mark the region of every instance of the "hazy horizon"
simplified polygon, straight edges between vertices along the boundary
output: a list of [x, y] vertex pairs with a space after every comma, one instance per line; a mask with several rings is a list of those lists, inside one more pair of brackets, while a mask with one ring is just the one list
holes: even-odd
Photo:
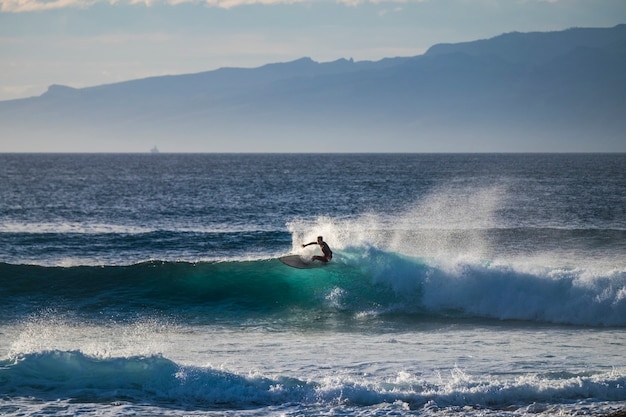
[[375, 61], [388, 57], [420, 55], [437, 43], [454, 43], [494, 37], [509, 32], [557, 31], [575, 27], [610, 27], [626, 22], [626, 2], [619, 0], [578, 0], [480, 1], [450, 0], [431, 1], [419, 0], [190, 0], [27, 0], [0, 0], [0, 101], [41, 95], [53, 84], [82, 88], [155, 76], [194, 73], [226, 67], [254, 68], [268, 63], [287, 62], [303, 57], [310, 57], [317, 62], [331, 62], [341, 58]]
[[[619, 0], [529, 0], [525, 1], [393, 0], [0, 0], [0, 152], [144, 153], [156, 146], [164, 153], [601, 153], [626, 151], [624, 114], [626, 99], [622, 45], [625, 34], [626, 2]], [[423, 54], [436, 45], [438, 53]], [[549, 47], [542, 43], [549, 36]]]

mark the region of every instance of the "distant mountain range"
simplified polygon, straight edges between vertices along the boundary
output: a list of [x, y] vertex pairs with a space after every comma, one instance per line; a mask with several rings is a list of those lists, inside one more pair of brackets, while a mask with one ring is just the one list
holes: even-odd
[[164, 152], [189, 151], [222, 152], [383, 152], [412, 151], [416, 152], [587, 151], [626, 151], [626, 24], [610, 28], [578, 28], [555, 32], [504, 34], [491, 39], [463, 43], [434, 45], [422, 56], [384, 59], [376, 62], [356, 62], [344, 59], [320, 64], [308, 58], [250, 69], [228, 68], [194, 74], [156, 77], [79, 89], [54, 84], [40, 97], [0, 102], [0, 152], [5, 146], [27, 150], [58, 151], [117, 151], [148, 150], [156, 145]]

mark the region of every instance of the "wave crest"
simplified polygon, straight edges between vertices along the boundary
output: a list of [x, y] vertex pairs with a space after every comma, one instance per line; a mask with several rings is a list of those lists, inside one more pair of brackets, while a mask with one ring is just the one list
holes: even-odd
[[347, 248], [337, 252], [331, 265], [313, 270], [298, 270], [287, 267], [275, 259], [235, 262], [189, 263], [150, 262], [122, 267], [74, 267], [66, 268], [0, 264], [0, 295], [4, 301], [0, 311], [4, 320], [21, 319], [37, 312], [43, 305], [61, 312], [79, 312], [99, 318], [104, 314], [134, 319], [138, 316], [154, 314], [177, 317], [181, 320], [200, 319], [246, 320], [252, 317], [271, 317], [287, 322], [308, 321], [313, 313], [323, 312], [341, 320], [372, 315], [389, 319], [398, 314], [415, 318], [438, 316], [450, 319], [469, 318], [530, 321], [593, 326], [626, 326], [626, 271], [616, 270], [601, 274], [581, 269], [517, 266], [490, 261], [458, 260], [450, 263], [430, 258], [418, 258], [371, 248]]
[[550, 402], [554, 397], [573, 401], [583, 398], [595, 401], [623, 401], [623, 387], [626, 383], [626, 374], [616, 370], [604, 373], [549, 375], [527, 374], [509, 378], [470, 375], [458, 368], [452, 369], [449, 375], [418, 376], [403, 372], [381, 378], [366, 375], [330, 375], [317, 381], [300, 379], [285, 375], [270, 378], [260, 375], [244, 375], [211, 368], [181, 365], [159, 355], [101, 359], [88, 356], [78, 351], [46, 351], [22, 356], [11, 361], [0, 361], [0, 386], [7, 397], [16, 399], [27, 397], [51, 401], [69, 398], [74, 402], [116, 403], [121, 402], [172, 408], [205, 410], [218, 409], [222, 410], [297, 404], [306, 407], [329, 405], [350, 406], [372, 406], [382, 404], [401, 404], [403, 408], [435, 411], [440, 408], [470, 406], [483, 407], [489, 409], [507, 407], [529, 407], [534, 404]]

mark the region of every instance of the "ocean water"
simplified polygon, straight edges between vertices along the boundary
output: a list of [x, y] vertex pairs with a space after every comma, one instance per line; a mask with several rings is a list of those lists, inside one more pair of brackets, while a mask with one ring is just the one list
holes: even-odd
[[[347, 155], [217, 154], [95, 155], [83, 154], [1, 154], [0, 167], [0, 415], [185, 416], [490, 416], [605, 415], [626, 410], [626, 154]], [[334, 252], [333, 262], [323, 267], [300, 271], [283, 265], [276, 258], [292, 252], [312, 257], [318, 247], [299, 248], [322, 234]]]

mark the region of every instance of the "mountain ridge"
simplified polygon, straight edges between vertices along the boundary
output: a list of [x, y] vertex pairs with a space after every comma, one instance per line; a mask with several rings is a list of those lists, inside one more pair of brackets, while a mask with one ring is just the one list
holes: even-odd
[[65, 143], [78, 143], [77, 148], [99, 145], [103, 150], [122, 145], [139, 149], [158, 147], [184, 151], [404, 151], [626, 151], [626, 24], [608, 28], [575, 28], [556, 32], [506, 33], [493, 38], [453, 44], [436, 44], [419, 56], [387, 58], [377, 61], [338, 60], [320, 63], [306, 57], [284, 63], [273, 63], [254, 68], [226, 68], [190, 74], [159, 76], [83, 88], [52, 85], [42, 96], [0, 102], [0, 134], [15, 141], [27, 140], [45, 147], [52, 141], [66, 148]]

